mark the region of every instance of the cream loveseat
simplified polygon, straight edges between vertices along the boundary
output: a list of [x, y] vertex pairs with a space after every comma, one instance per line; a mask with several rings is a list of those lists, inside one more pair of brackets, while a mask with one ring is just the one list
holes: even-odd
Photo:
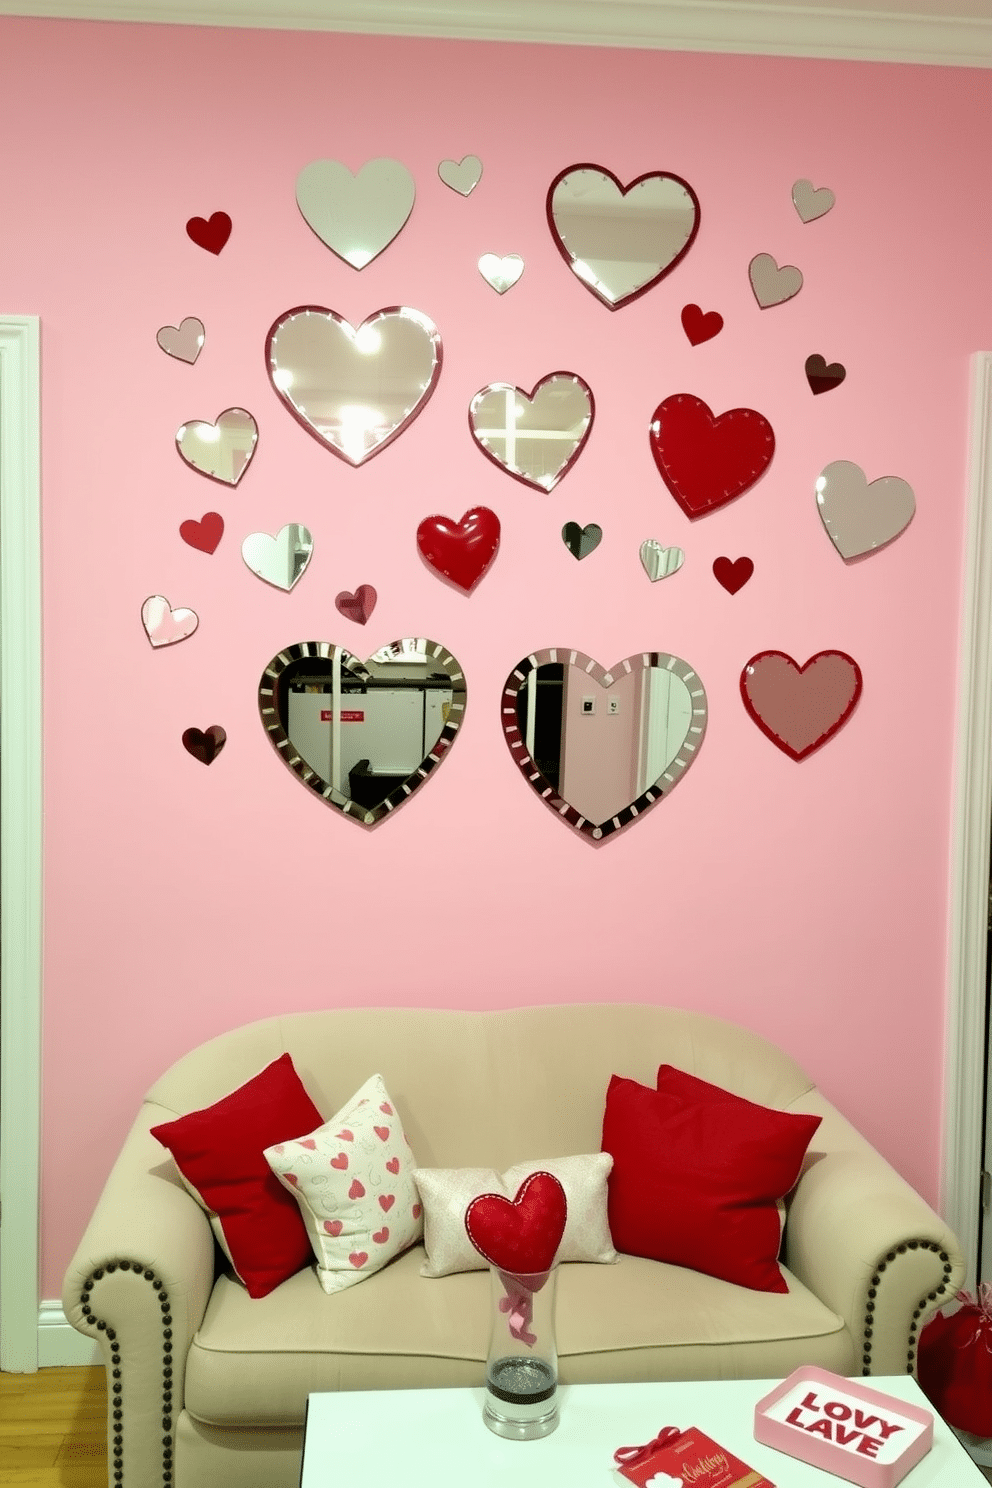
[[399, 1009], [333, 1010], [272, 1018], [225, 1033], [184, 1056], [149, 1090], [66, 1275], [63, 1306], [74, 1327], [100, 1341], [108, 1373], [109, 1482], [115, 1488], [288, 1488], [298, 1480], [305, 1401], [310, 1391], [478, 1385], [483, 1381], [490, 1312], [486, 1271], [422, 1278], [423, 1247], [418, 1244], [359, 1285], [327, 1296], [309, 1267], [255, 1301], [226, 1270], [205, 1215], [149, 1128], [217, 1101], [287, 1051], [320, 1113], [329, 1118], [375, 1071], [382, 1074], [420, 1166], [507, 1168], [520, 1161], [599, 1151], [606, 1088], [614, 1072], [652, 1086], [659, 1063], [669, 1063], [760, 1104], [823, 1116], [788, 1206], [782, 1254], [789, 1293], [756, 1292], [682, 1268], [623, 1254], [615, 1265], [565, 1264], [559, 1274], [557, 1328], [562, 1382], [781, 1377], [807, 1362], [847, 1374], [912, 1372], [920, 1327], [956, 1291], [965, 1269], [957, 1241], [941, 1220], [819, 1092], [792, 1060], [766, 1041], [736, 1026], [697, 1014], [650, 1005], [560, 1005], [482, 1013]]

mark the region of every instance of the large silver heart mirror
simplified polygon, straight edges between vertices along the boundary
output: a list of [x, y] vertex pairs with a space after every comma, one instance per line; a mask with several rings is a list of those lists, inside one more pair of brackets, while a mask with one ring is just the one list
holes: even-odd
[[536, 651], [518, 663], [505, 684], [502, 703], [502, 724], [511, 755], [532, 788], [558, 816], [591, 839], [599, 840], [630, 826], [680, 781], [695, 760], [705, 732], [708, 705], [701, 680], [685, 661], [666, 653], [643, 653], [626, 658], [607, 673], [595, 660], [574, 649], [554, 648]]
[[569, 167], [552, 181], [546, 202], [549, 225], [558, 249], [578, 279], [612, 310], [637, 298], [670, 272], [687, 253], [698, 231], [700, 216], [698, 199], [692, 187], [679, 177], [663, 172], [646, 173], [625, 187], [613, 173], [598, 165], [582, 164]]
[[354, 820], [369, 826], [390, 814], [420, 787], [446, 756], [463, 719], [466, 700], [465, 680], [459, 663], [443, 645], [425, 638], [404, 638], [383, 646], [364, 663], [336, 644], [322, 641], [294, 643], [281, 650], [265, 667], [258, 689], [260, 717], [269, 739], [288, 768], [312, 793]]
[[594, 415], [594, 401], [590, 387], [573, 372], [555, 372], [541, 379], [529, 395], [515, 385], [492, 383], [475, 394], [469, 407], [469, 424], [474, 439], [490, 459], [517, 479], [540, 490], [551, 491], [576, 460], [589, 435]]
[[440, 373], [442, 354], [440, 336], [434, 323], [420, 311], [403, 306], [380, 309], [356, 327], [328, 308], [304, 305], [285, 312], [269, 329], [265, 352], [268, 373], [276, 393], [295, 419], [317, 440], [346, 462], [356, 467], [385, 447], [417, 416], [432, 393]]

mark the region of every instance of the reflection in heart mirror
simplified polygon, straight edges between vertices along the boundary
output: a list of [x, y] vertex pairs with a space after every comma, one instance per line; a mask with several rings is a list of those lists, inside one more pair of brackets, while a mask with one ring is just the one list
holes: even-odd
[[554, 812], [589, 837], [597, 840], [628, 827], [677, 783], [694, 761], [706, 729], [707, 703], [701, 680], [683, 660], [664, 653], [644, 653], [626, 659], [609, 672], [580, 652], [560, 648], [534, 652], [516, 666], [504, 688], [504, 732], [513, 757], [530, 785]]
[[259, 707], [263, 727], [286, 765], [316, 795], [360, 823], [370, 826], [393, 811], [427, 780], [446, 755], [464, 716], [466, 693], [463, 673], [456, 659], [440, 644], [424, 638], [407, 638], [388, 643], [364, 663], [331, 642], [302, 642], [285, 647], [266, 667], [259, 685]]
[[475, 394], [469, 407], [470, 431], [485, 455], [517, 479], [540, 490], [550, 491], [573, 465], [588, 438], [594, 415], [592, 391], [582, 378], [571, 372], [554, 372], [539, 381], [530, 394], [507, 383], [492, 383]]
[[262, 532], [249, 534], [242, 543], [242, 557], [247, 567], [260, 578], [275, 587], [288, 591], [292, 589], [309, 564], [313, 549], [313, 538], [305, 526], [293, 523], [284, 525], [275, 536]]
[[312, 161], [300, 171], [296, 183], [297, 204], [306, 222], [323, 243], [353, 268], [361, 270], [389, 245], [404, 226], [413, 208], [415, 197], [415, 184], [409, 170], [400, 162], [386, 157], [367, 161], [355, 174], [341, 162], [329, 160]]
[[646, 173], [625, 187], [613, 173], [600, 166], [586, 164], [569, 167], [553, 180], [547, 196], [547, 216], [556, 245], [575, 275], [609, 308], [615, 309], [640, 296], [670, 272], [690, 249], [699, 227], [699, 203], [693, 188], [679, 177], [665, 172]]
[[380, 309], [356, 327], [332, 310], [317, 306], [304, 306], [285, 312], [269, 329], [266, 345], [266, 363], [274, 391], [296, 420], [318, 441], [348, 463], [357, 467], [387, 445], [416, 417], [434, 390], [441, 367], [441, 342], [436, 326], [421, 312], [405, 306]]
[[214, 422], [195, 420], [184, 423], [176, 433], [176, 443], [179, 454], [186, 464], [201, 474], [224, 484], [238, 485], [254, 455], [258, 437], [257, 424], [252, 414], [241, 408], [233, 407], [223, 411]]

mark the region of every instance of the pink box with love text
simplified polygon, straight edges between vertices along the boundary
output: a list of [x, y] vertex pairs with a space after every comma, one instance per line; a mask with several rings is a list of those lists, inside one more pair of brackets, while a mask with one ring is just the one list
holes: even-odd
[[932, 1447], [934, 1418], [930, 1412], [815, 1366], [802, 1366], [755, 1405], [754, 1439], [864, 1488], [893, 1488]]

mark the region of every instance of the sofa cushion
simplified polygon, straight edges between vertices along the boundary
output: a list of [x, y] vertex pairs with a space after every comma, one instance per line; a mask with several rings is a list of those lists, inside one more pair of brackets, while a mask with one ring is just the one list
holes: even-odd
[[607, 1181], [612, 1165], [612, 1156], [603, 1152], [519, 1163], [501, 1174], [490, 1168], [435, 1169], [417, 1168], [413, 1175], [423, 1204], [425, 1257], [422, 1275], [436, 1278], [461, 1271], [485, 1269], [486, 1263], [468, 1238], [465, 1227], [465, 1212], [474, 1198], [489, 1192], [512, 1197], [526, 1177], [539, 1170], [553, 1174], [565, 1190], [568, 1217], [558, 1254], [559, 1263], [575, 1261], [609, 1263], [617, 1260], [607, 1219]]
[[[295, 1275], [262, 1301], [253, 1303], [230, 1278], [219, 1277], [190, 1351], [185, 1384], [185, 1407], [195, 1419], [221, 1427], [301, 1425], [309, 1391], [483, 1385], [491, 1309], [488, 1273], [468, 1272], [437, 1279], [421, 1278], [422, 1249], [416, 1245], [381, 1270], [368, 1284], [327, 1297], [309, 1270]], [[614, 1266], [564, 1264], [559, 1268], [556, 1316], [560, 1374], [563, 1382], [729, 1377], [782, 1378], [811, 1357], [839, 1374], [852, 1373], [859, 1366], [844, 1322], [790, 1275], [788, 1294], [771, 1295], [741, 1288], [703, 1274], [623, 1255]]]
[[413, 1178], [414, 1160], [399, 1117], [380, 1074], [374, 1074], [323, 1126], [290, 1140], [265, 1148], [264, 1156], [272, 1171], [297, 1201], [317, 1260], [317, 1275], [324, 1292], [337, 1292], [364, 1281], [423, 1234], [422, 1206]]
[[283, 1054], [251, 1079], [210, 1106], [151, 1128], [152, 1133], [172, 1154], [185, 1185], [208, 1212], [214, 1234], [251, 1297], [260, 1298], [312, 1260], [310, 1244], [297, 1204], [277, 1180], [263, 1157], [263, 1148], [320, 1124], [322, 1116], [305, 1089], [288, 1054]]
[[615, 1158], [609, 1186], [609, 1220], [614, 1241], [619, 1251], [676, 1264], [764, 1292], [786, 1292], [787, 1284], [778, 1263], [783, 1217], [780, 1202], [798, 1180], [807, 1148], [821, 1119], [816, 1116], [792, 1114], [763, 1107], [669, 1066], [661, 1066], [657, 1091], [615, 1075], [608, 1087], [602, 1147]]

